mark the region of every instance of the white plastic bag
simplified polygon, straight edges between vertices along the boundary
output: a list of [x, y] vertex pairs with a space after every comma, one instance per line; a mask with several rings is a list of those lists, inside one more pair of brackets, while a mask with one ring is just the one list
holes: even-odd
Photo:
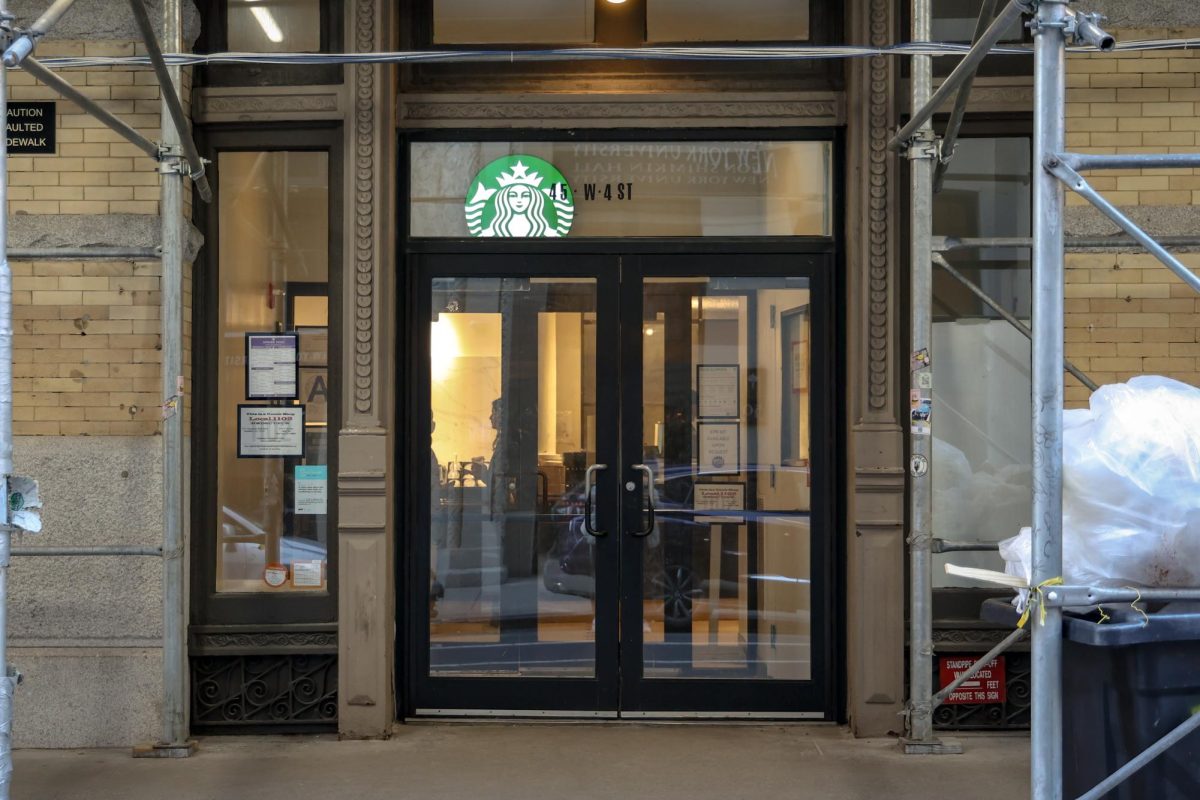
[[[1103, 385], [1091, 398], [1090, 409], [1064, 412], [1063, 533], [1064, 582], [1079, 585], [1191, 586], [1200, 584], [1200, 389], [1168, 378], [1142, 375], [1124, 384]], [[1031, 579], [1030, 528], [1024, 528], [1017, 536], [1000, 543], [1008, 574]]]

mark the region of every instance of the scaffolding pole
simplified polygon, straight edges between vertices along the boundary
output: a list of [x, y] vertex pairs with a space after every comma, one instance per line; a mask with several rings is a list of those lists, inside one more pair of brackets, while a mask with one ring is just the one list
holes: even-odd
[[[9, 800], [11, 787], [13, 699], [17, 680], [7, 661], [8, 580], [12, 531], [8, 499], [8, 484], [13, 471], [13, 429], [12, 420], [13, 388], [12, 347], [13, 343], [12, 272], [7, 254], [8, 242], [8, 166], [7, 137], [0, 137], [0, 507], [0, 638], [0, 732], [0, 800]], [[11, 40], [11, 21], [7, 0], [0, 0], [0, 44], [7, 48]], [[7, 70], [0, 66], [0, 119], [7, 120], [8, 87]]]
[[[909, 624], [909, 700], [907, 706], [907, 730], [903, 745], [906, 753], [942, 753], [961, 752], [961, 746], [940, 741], [933, 733], [933, 679], [931, 665], [933, 654], [932, 584], [933, 580], [932, 483], [932, 417], [917, 421], [915, 409], [910, 439], [910, 530], [908, 539], [910, 582]], [[938, 150], [929, 113], [902, 132], [910, 164], [911, 188], [910, 202], [911, 292], [910, 343], [913, 356], [910, 373], [910, 406], [914, 409], [932, 402], [933, 372], [930, 357], [932, 349], [932, 224], [933, 182]], [[932, 103], [932, 57], [920, 55], [913, 57], [911, 73], [912, 107], [918, 113]], [[927, 41], [930, 37], [932, 13], [930, 0], [913, 0], [912, 40]]]
[[[1033, 182], [1032, 345], [1032, 586], [1037, 586], [1062, 576], [1062, 414], [1064, 394], [1064, 188], [1057, 178], [1042, 167], [1047, 158], [1065, 149], [1065, 61], [1068, 12], [1066, 0], [1040, 0], [1035, 23]], [[1032, 793], [1039, 800], [1062, 800], [1062, 609], [1044, 607], [1045, 615], [1032, 625], [1031, 677], [1032, 681], [1031, 726]], [[1032, 592], [1034, 603], [1039, 593]]]

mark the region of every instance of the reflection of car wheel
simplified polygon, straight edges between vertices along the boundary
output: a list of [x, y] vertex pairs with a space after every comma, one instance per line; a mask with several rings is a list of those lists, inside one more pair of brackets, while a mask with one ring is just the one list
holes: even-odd
[[661, 597], [663, 601], [664, 617], [666, 623], [689, 623], [692, 617], [692, 599], [695, 593], [693, 573], [689, 566], [683, 565], [668, 565], [653, 581], [653, 586], [656, 597]]

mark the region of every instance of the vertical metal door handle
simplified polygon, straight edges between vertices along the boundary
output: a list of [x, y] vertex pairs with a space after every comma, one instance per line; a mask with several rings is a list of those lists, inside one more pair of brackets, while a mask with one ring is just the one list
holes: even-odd
[[654, 484], [655, 480], [653, 470], [646, 464], [634, 464], [631, 468], [644, 474], [648, 520], [645, 528], [629, 532], [633, 537], [642, 538], [649, 536], [654, 530], [656, 522], [653, 498]]
[[594, 488], [594, 475], [596, 471], [605, 470], [609, 467], [605, 464], [593, 464], [588, 467], [585, 473], [585, 501], [584, 524], [585, 532], [594, 537], [604, 536], [608, 532], [595, 529], [592, 524], [593, 516], [593, 505], [592, 496]]

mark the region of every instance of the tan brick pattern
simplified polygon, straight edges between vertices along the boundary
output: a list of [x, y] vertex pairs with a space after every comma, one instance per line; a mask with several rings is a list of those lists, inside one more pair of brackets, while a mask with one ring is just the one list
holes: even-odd
[[[57, 154], [53, 156], [17, 156], [10, 159], [10, 209], [13, 213], [58, 214], [158, 213], [159, 183], [155, 162], [133, 145], [19, 69], [10, 72], [10, 97], [14, 100], [56, 100], [58, 104]], [[152, 141], [160, 139], [160, 102], [157, 81], [151, 69], [114, 67], [64, 70], [61, 74], [82, 92], [97, 100]], [[141, 51], [131, 43], [105, 42], [49, 42], [38, 48], [40, 56], [126, 56]]]
[[[14, 432], [19, 435], [152, 435], [158, 433], [161, 419], [160, 264], [119, 262], [14, 262]], [[155, 160], [18, 69], [10, 73], [11, 99], [58, 101], [57, 155], [50, 156], [18, 156], [10, 159], [10, 212], [17, 214], [159, 214], [159, 179]], [[160, 94], [154, 74], [149, 68], [93, 68], [61, 72], [73, 85], [108, 108], [152, 141], [160, 140]], [[39, 56], [124, 56], [144, 53], [140, 44], [113, 42], [47, 42], [39, 46]], [[184, 370], [191, 376], [191, 265], [185, 265], [184, 300]], [[185, 70], [184, 103], [190, 93], [190, 76]], [[184, 197], [190, 210], [190, 183]]]
[[[1067, 254], [1065, 355], [1100, 384], [1124, 381], [1141, 374], [1159, 374], [1200, 386], [1200, 297], [1151, 256], [1142, 252]], [[1075, 55], [1069, 59], [1067, 124], [1069, 149], [1092, 153], [1172, 153], [1200, 151], [1200, 53], [1192, 51]], [[1088, 180], [1112, 202], [1125, 206], [1182, 206], [1200, 202], [1200, 172], [1193, 170], [1128, 170], [1089, 174]], [[1069, 374], [1066, 379], [1067, 407], [1085, 407], [1090, 393]], [[1180, 31], [1120, 31], [1121, 40], [1179, 37]], [[1180, 256], [1192, 270], [1200, 269], [1200, 253]], [[1069, 204], [1087, 204], [1083, 199], [1068, 192]]]
[[14, 262], [14, 432], [19, 435], [131, 435], [157, 433], [160, 412], [159, 263]]
[[[1068, 147], [1075, 151], [1092, 153], [1195, 152], [1200, 148], [1200, 51], [1168, 51], [1078, 55], [1070, 58], [1068, 73]], [[1200, 176], [1193, 170], [1125, 170], [1092, 175], [1088, 180], [1115, 204], [1147, 206], [1186, 205], [1200, 201]], [[1121, 31], [1121, 39], [1161, 38], [1180, 34], [1166, 31]], [[1073, 205], [1087, 204], [1082, 198], [1069, 193], [1067, 202]]]

